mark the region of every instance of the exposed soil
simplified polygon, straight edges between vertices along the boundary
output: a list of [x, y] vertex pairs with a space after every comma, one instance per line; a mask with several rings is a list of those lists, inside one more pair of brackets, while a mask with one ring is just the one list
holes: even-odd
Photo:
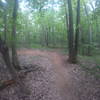
[[[67, 65], [67, 60], [68, 59], [64, 59], [68, 57], [65, 57], [59, 53], [55, 51], [51, 52], [52, 51], [47, 51], [33, 50], [23, 50], [25, 51], [20, 51], [17, 53], [24, 55], [28, 55], [39, 56], [44, 57], [50, 60], [52, 64], [54, 73], [56, 78], [55, 79], [55, 83], [61, 94], [65, 96], [67, 98], [65, 100], [70, 96], [72, 95], [68, 95], [67, 97], [66, 93], [63, 92], [66, 92], [62, 90], [65, 88], [66, 88], [68, 83], [70, 84], [69, 81], [70, 83], [69, 77], [69, 73], [68, 75], [69, 68], [65, 68], [69, 66], [65, 66]], [[66, 62], [64, 61], [66, 60]]]
[[[26, 79], [24, 80], [25, 84], [30, 91], [32, 93], [26, 98], [22, 98], [20, 99], [18, 94], [16, 88], [18, 88], [18, 86], [11, 86], [0, 92], [0, 100], [100, 100], [100, 85], [99, 83], [100, 81], [95, 79], [93, 76], [87, 76], [87, 74], [81, 69], [79, 65], [77, 65], [69, 64], [67, 61], [67, 56], [57, 51], [36, 50], [34, 50], [22, 49], [24, 50], [19, 50], [18, 52], [20, 64], [23, 65], [28, 66], [26, 67], [33, 66], [33, 68], [36, 64], [40, 69], [40, 71], [33, 72], [27, 75]], [[4, 75], [0, 80], [3, 80], [3, 78], [7, 79], [7, 77], [10, 78], [8, 76]], [[0, 75], [4, 73], [3, 72], [0, 74]], [[6, 74], [8, 75], [8, 71]], [[1, 65], [2, 66], [3, 62]], [[15, 98], [17, 99], [14, 99]]]

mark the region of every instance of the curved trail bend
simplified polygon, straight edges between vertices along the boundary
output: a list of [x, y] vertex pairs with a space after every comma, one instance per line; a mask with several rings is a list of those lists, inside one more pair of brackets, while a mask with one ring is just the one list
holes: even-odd
[[67, 56], [64, 55], [56, 51], [49, 51], [43, 50], [45, 51], [39, 50], [32, 50], [24, 49], [26, 50], [22, 50], [18, 51], [18, 54], [24, 55], [28, 55], [29, 57], [29, 55], [36, 56], [47, 57], [50, 61], [51, 59], [52, 66], [53, 64], [53, 69], [56, 75], [56, 78], [55, 83], [63, 99], [64, 100], [78, 100], [75, 96], [73, 92], [73, 88], [74, 88], [72, 85], [72, 81], [71, 77], [70, 72], [73, 68], [74, 67], [70, 66], [71, 65], [67, 63]]

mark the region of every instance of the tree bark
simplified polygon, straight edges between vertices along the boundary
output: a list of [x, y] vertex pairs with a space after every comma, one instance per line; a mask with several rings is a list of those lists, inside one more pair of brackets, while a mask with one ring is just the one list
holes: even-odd
[[18, 0], [14, 0], [14, 6], [13, 10], [12, 23], [12, 61], [13, 65], [16, 69], [20, 70], [20, 68], [17, 55], [16, 48], [16, 24], [17, 16], [18, 4]]
[[0, 38], [0, 51], [5, 62], [6, 66], [7, 66], [10, 73], [13, 77], [13, 79], [16, 79], [16, 71], [12, 65], [10, 60], [9, 49], [4, 41]]
[[79, 44], [79, 39], [80, 27], [80, 0], [78, 0], [77, 3], [77, 10], [76, 23], [76, 30], [75, 39], [74, 52], [74, 56], [75, 58], [74, 59], [76, 63], [77, 61], [78, 50]]
[[87, 17], [87, 21], [88, 23], [87, 24], [89, 25], [88, 30], [88, 42], [87, 55], [90, 56], [91, 54], [91, 49], [92, 37], [92, 33], [91, 22], [89, 18], [87, 8], [85, 4], [84, 3], [85, 9], [85, 13]]
[[73, 17], [72, 4], [72, 0], [68, 0], [68, 5], [69, 19], [69, 25], [68, 36], [68, 40], [69, 52], [69, 56], [68, 61], [72, 63], [73, 63], [73, 59], [74, 61], [73, 56], [74, 58], [73, 51], [73, 44], [74, 36], [73, 38], [74, 33], [73, 22]]

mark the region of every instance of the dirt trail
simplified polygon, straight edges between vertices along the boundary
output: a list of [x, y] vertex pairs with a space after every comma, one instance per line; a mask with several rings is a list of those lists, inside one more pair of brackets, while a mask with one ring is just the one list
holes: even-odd
[[58, 84], [61, 83], [61, 85], [64, 83], [66, 82], [64, 82], [66, 78], [65, 77], [65, 73], [64, 73], [66, 70], [64, 61], [64, 57], [60, 54], [58, 52], [52, 51], [54, 52], [48, 51], [34, 50], [23, 50], [25, 51], [21, 51], [17, 53], [24, 55], [22, 54], [27, 55], [40, 56], [46, 57], [50, 59], [51, 60], [53, 65], [54, 65], [54, 70], [57, 74], [58, 76], [57, 81], [59, 81]]
[[[67, 55], [65, 55], [58, 51], [59, 50], [47, 51], [47, 50], [21, 49], [22, 50], [18, 50], [20, 64], [26, 67], [30, 67], [30, 65], [32, 65], [31, 67], [37, 64], [40, 69], [41, 67], [41, 71], [38, 70], [33, 73], [28, 74], [24, 81], [26, 86], [27, 86], [30, 91], [31, 94], [25, 97], [27, 99], [23, 99], [24, 100], [65, 100], [100, 100], [100, 81], [95, 78], [94, 76], [90, 75], [83, 70], [82, 67], [77, 64], [69, 64], [67, 61]], [[15, 85], [10, 87], [9, 87], [0, 93], [0, 100], [15, 100], [13, 99], [19, 100], [23, 100], [18, 97], [18, 94], [19, 93], [21, 94], [22, 98], [23, 98], [23, 93], [21, 93], [18, 90], [19, 88], [20, 87]], [[8, 71], [5, 75], [5, 67], [3, 66], [4, 64], [1, 58], [1, 66], [0, 66], [2, 70], [0, 70], [0, 78], [1, 80], [6, 79], [6, 80], [12, 78], [9, 76], [9, 72]], [[81, 64], [84, 64], [84, 62], [86, 66], [90, 66], [90, 69], [92, 63], [88, 63], [88, 65], [86, 65], [86, 61], [82, 61]], [[16, 91], [18, 91], [17, 93]], [[95, 69], [95, 66], [94, 67]]]
[[[70, 91], [69, 93], [70, 86], [71, 88], [71, 84], [70, 81], [71, 83], [69, 72], [68, 74], [69, 70], [69, 66], [68, 68], [67, 63], [65, 63], [66, 57], [65, 56], [61, 54], [56, 51], [48, 51], [34, 50], [22, 50], [24, 51], [19, 51], [18, 54], [20, 54], [24, 55], [22, 54], [26, 55], [41, 56], [46, 57], [51, 60], [52, 63], [54, 67], [54, 71], [56, 75], [56, 79], [55, 82], [60, 92], [60, 93], [64, 99], [65, 100], [68, 98], [70, 100], [71, 100], [70, 97], [72, 97]], [[64, 89], [67, 88], [67, 91]], [[67, 94], [69, 95], [66, 95]]]

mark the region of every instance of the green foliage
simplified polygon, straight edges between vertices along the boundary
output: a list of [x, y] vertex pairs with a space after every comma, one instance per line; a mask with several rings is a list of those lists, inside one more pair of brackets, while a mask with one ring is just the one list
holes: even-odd
[[79, 58], [83, 61], [80, 62], [80, 66], [84, 69], [85, 72], [86, 70], [87, 74], [89, 74], [93, 76], [98, 79], [100, 78], [100, 55], [96, 55], [98, 56], [86, 57], [88, 56], [82, 56]]
[[[68, 28], [66, 26], [66, 20], [67, 6], [66, 7], [67, 3], [66, 0], [19, 0], [19, 8], [17, 20], [17, 41], [18, 45], [24, 47], [22, 46], [29, 45], [31, 48], [31, 46], [35, 48], [38, 45], [50, 47], [55, 47], [66, 48], [68, 47], [67, 38], [67, 32]], [[92, 55], [100, 54], [99, 52], [100, 46], [100, 22], [100, 1], [98, 0], [81, 0], [81, 15], [80, 34], [80, 41], [79, 39], [80, 45], [80, 52], [86, 52], [83, 54], [87, 55], [88, 49], [89, 48], [90, 48], [90, 52], [92, 52]], [[10, 46], [11, 42], [11, 39], [12, 17], [13, 1], [9, 0], [6, 0], [6, 5], [7, 23], [7, 42]], [[3, 18], [5, 13], [3, 8], [6, 8], [1, 4], [1, 0], [0, 1], [0, 33], [2, 36], [3, 38], [4, 34], [4, 20]], [[73, 0], [72, 2], [74, 15], [74, 28], [75, 30], [76, 20], [76, 12], [77, 0]], [[91, 34], [92, 32], [91, 40], [89, 34], [90, 32], [89, 28], [91, 24]], [[26, 8], [22, 7], [21, 3], [23, 2], [26, 6]], [[88, 16], [86, 14], [84, 5], [86, 5]], [[94, 8], [91, 6], [91, 2], [93, 4]], [[32, 44], [36, 44], [36, 46], [32, 46]]]
[[29, 4], [31, 5], [33, 9], [37, 9], [37, 10], [41, 11], [41, 10], [48, 2], [48, 0], [29, 0]]

